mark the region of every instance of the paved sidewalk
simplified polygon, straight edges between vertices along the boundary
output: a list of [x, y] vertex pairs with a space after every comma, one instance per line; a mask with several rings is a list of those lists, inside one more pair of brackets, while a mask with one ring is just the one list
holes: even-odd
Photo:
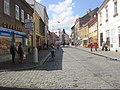
[[[49, 50], [40, 50], [39, 53], [39, 57], [38, 55], [39, 61], [39, 63], [33, 63], [33, 54], [28, 54], [26, 55], [26, 59], [25, 59], [23, 64], [19, 64], [18, 60], [19, 62], [19, 59], [17, 58], [15, 59], [15, 63], [12, 63], [11, 56], [12, 55], [7, 55], [6, 58], [4, 58], [6, 60], [3, 60], [3, 57], [6, 57], [4, 56], [0, 56], [1, 60], [0, 58], [0, 71], [10, 71], [8, 70], [12, 71], [16, 70], [14, 71], [20, 70], [24, 70], [31, 69], [43, 64], [48, 57], [50, 53], [49, 54]], [[7, 57], [7, 61], [6, 59]]]
[[[79, 47], [74, 47], [77, 48], [84, 51], [97, 55], [104, 57], [109, 58], [113, 60], [120, 61], [120, 52], [110, 51], [102, 51], [99, 47], [97, 51], [95, 51], [94, 47], [92, 52], [91, 53], [90, 48], [85, 48], [81, 46], [77, 46]], [[73, 47], [75, 46], [71, 46]]]

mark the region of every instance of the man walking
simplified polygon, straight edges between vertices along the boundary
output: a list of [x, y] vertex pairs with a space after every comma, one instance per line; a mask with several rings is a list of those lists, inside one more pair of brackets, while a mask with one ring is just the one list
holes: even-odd
[[17, 50], [15, 46], [15, 43], [13, 43], [10, 48], [10, 52], [12, 55], [12, 62], [13, 64], [15, 59], [15, 55], [17, 51]]

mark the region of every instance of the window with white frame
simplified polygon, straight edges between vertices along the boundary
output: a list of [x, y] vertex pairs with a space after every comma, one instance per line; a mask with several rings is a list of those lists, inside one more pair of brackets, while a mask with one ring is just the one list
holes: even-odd
[[10, 9], [9, 0], [4, 0], [4, 12], [5, 14], [10, 15]]
[[106, 30], [106, 37], [110, 37], [110, 30]]
[[24, 22], [24, 10], [21, 9], [21, 21]]
[[102, 25], [102, 12], [100, 12], [100, 25]]
[[104, 9], [106, 9], [106, 21], [108, 21], [108, 6]]
[[116, 30], [115, 29], [111, 29], [111, 35], [112, 43], [116, 43]]
[[118, 34], [120, 34], [120, 26], [118, 26]]
[[19, 6], [17, 5], [15, 5], [15, 15], [17, 20], [19, 20]]
[[114, 15], [118, 14], [117, 13], [117, 1], [115, 1], [114, 4]]

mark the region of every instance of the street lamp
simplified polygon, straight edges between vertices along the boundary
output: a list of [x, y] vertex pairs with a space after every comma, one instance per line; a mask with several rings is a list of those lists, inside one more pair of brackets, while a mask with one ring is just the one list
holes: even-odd
[[[54, 26], [52, 26], [53, 36], [53, 42], [55, 45], [55, 35], [54, 30]], [[60, 21], [57, 21], [57, 23], [60, 23]]]
[[34, 40], [33, 38], [34, 42], [33, 55], [33, 61], [34, 63], [38, 63], [38, 51], [36, 47], [36, 15], [35, 17], [36, 11], [36, 1], [34, 0], [34, 31], [33, 29], [34, 35]]

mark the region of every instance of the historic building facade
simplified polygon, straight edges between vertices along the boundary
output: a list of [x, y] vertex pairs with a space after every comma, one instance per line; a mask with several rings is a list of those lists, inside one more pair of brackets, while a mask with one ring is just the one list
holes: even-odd
[[102, 45], [102, 43], [103, 41], [107, 43], [110, 49], [111, 50], [116, 51], [114, 50], [119, 50], [120, 52], [120, 10], [119, 12], [120, 8], [120, 0], [105, 0], [101, 6], [100, 7], [98, 13], [98, 33], [99, 47], [103, 46]]
[[9, 48], [11, 44], [11, 42], [16, 44], [17, 46], [19, 42], [22, 42], [25, 47], [28, 44], [26, 40], [27, 35], [27, 31], [25, 29], [25, 19], [32, 19], [33, 14], [33, 10], [28, 3], [24, 0], [0, 0], [0, 21], [1, 19], [0, 24], [0, 52], [3, 53], [8, 52]]

